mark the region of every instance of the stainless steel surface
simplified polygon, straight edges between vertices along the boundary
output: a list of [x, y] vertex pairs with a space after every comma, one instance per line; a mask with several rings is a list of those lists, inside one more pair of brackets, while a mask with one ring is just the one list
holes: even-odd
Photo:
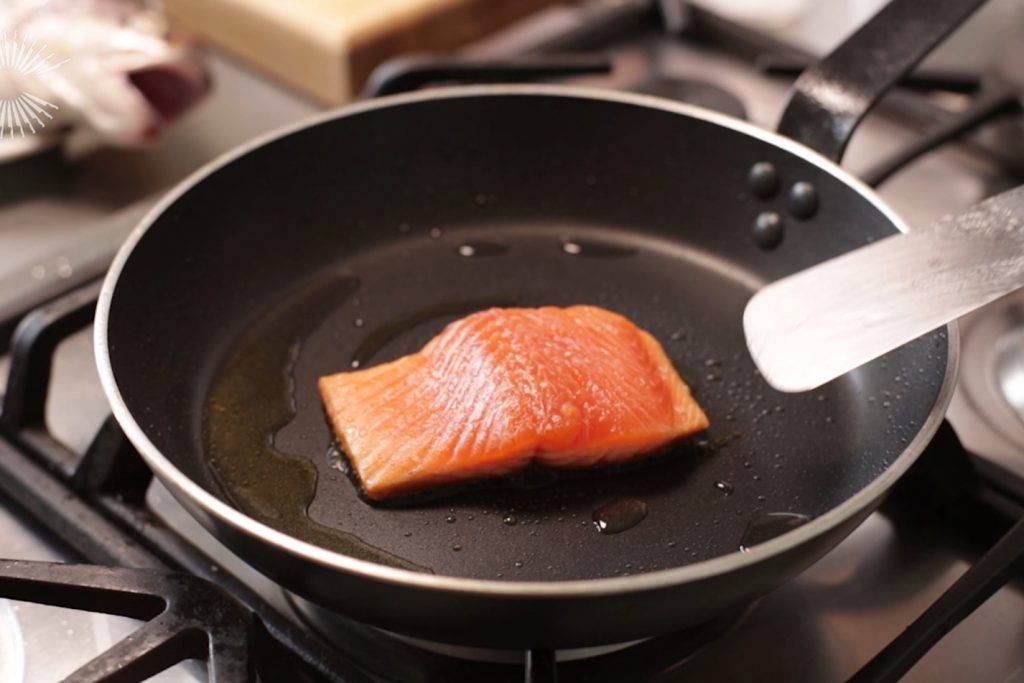
[[[873, 515], [831, 553], [787, 585], [762, 600], [747, 619], [729, 635], [666, 673], [658, 681], [743, 680], [814, 682], [843, 680], [911, 621], [962, 572], [972, 557], [971, 548], [951, 548], [944, 527], [905, 510]], [[56, 184], [42, 194], [0, 206], [0, 273], [31, 265], [41, 256], [80, 234], [84, 218], [99, 217], [181, 177], [200, 162], [264, 129], [305, 116], [315, 108], [216, 55], [214, 95], [155, 151], [105, 154], [73, 168], [71, 187]], [[1024, 471], [1024, 428], [996, 389], [994, 341], [1024, 321], [1024, 296], [1017, 294], [998, 301], [962, 320], [963, 356], [960, 390], [949, 413], [962, 438], [973, 451]], [[1024, 682], [1024, 657], [1019, 646], [1024, 635], [1024, 603], [1020, 585], [1002, 589], [938, 645], [905, 679], [912, 683], [938, 681], [987, 681]], [[659, 60], [670, 74], [718, 82], [741, 96], [754, 122], [770, 129], [779, 112], [786, 83], [759, 78], [746, 64], [666, 38], [658, 44], [627, 44], [618, 51], [617, 73], [605, 83], [616, 85], [646, 71], [652, 60]], [[886, 184], [880, 193], [910, 225], [922, 225], [981, 199], [995, 173], [976, 159], [952, 147], [929, 156]], [[107, 410], [94, 368], [89, 331], [63, 345], [53, 381], [54, 395], [48, 407], [48, 422], [69, 444], [87, 444]], [[147, 498], [158, 514], [282, 609], [290, 609], [276, 586], [232, 555], [157, 485]], [[916, 132], [877, 116], [860, 128], [846, 157], [846, 167], [856, 173], [913, 138]], [[0, 500], [0, 556], [68, 559], [23, 551], [27, 544], [39, 543], [37, 534]], [[74, 665], [56, 643], [69, 637], [58, 618], [34, 621], [40, 642], [51, 644], [49, 657], [69, 671]], [[979, 399], [1006, 412], [994, 418], [977, 407]], [[818, 36], [826, 21], [807, 34]], [[0, 359], [0, 374], [6, 374], [6, 359]]]
[[[1024, 188], [1017, 188], [986, 200], [963, 212], [944, 217], [931, 226], [878, 241], [767, 285], [753, 296], [744, 311], [744, 328], [750, 353], [767, 381], [781, 391], [799, 392], [814, 389], [922, 335], [1024, 286]], [[1020, 378], [1011, 388], [1015, 400], [1021, 400]]]
[[20, 182], [15, 191], [5, 180], [22, 175], [23, 165], [0, 169], [0, 182], [5, 189], [0, 206], [0, 277], [18, 273], [31, 273], [31, 269], [103, 229], [101, 221], [113, 212], [177, 182], [207, 160], [267, 130], [304, 117], [318, 110], [317, 106], [271, 84], [228, 59], [211, 52], [210, 65], [215, 86], [210, 96], [151, 148], [140, 150], [105, 149], [76, 162], [62, 162], [56, 157], [39, 162], [49, 164], [48, 172], [33, 183]]
[[158, 196], [150, 195], [108, 216], [97, 220], [94, 225], [82, 226], [82, 233], [50, 254], [38, 257], [31, 263], [0, 277], [0, 320], [25, 314], [28, 310], [73, 287], [77, 287], [99, 276], [105, 271], [117, 249]]

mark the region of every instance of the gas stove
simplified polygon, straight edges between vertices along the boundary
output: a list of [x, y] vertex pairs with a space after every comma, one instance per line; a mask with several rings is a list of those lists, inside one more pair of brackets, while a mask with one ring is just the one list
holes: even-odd
[[[519, 652], [469, 650], [398, 637], [323, 611], [289, 594], [243, 563], [198, 525], [149, 474], [109, 417], [92, 358], [90, 322], [101, 276], [113, 251], [159, 192], [207, 160], [256, 134], [313, 113], [317, 109], [215, 52], [210, 55], [217, 89], [211, 100], [156, 148], [143, 153], [103, 152], [69, 167], [47, 152], [0, 168], [5, 202], [0, 207], [0, 331], [5, 341], [21, 321], [0, 370], [8, 375], [0, 418], [0, 540], [0, 669], [0, 680], [124, 680], [249, 680], [415, 681], [542, 680], [557, 667]], [[846, 680], [885, 650], [866, 680], [893, 680], [889, 665], [915, 649], [893, 640], [940, 597], [1024, 512], [1024, 294], [1001, 300], [964, 320], [960, 387], [940, 438], [960, 438], [973, 455], [967, 462], [926, 454], [883, 506], [839, 546], [795, 579], [745, 610], [683, 632], [622, 646], [555, 653], [561, 681]], [[612, 72], [573, 77], [579, 83], [683, 99], [772, 128], [781, 110], [792, 70], [810, 59], [804, 48], [826, 48], [820, 17], [804, 21], [804, 34], [768, 35], [683, 3], [602, 0], [548, 10], [463, 51], [467, 59], [495, 62], [525, 54], [598, 53], [609, 56]], [[880, 194], [912, 225], [919, 225], [1021, 181], [1005, 146], [1021, 123], [1016, 95], [991, 96], [988, 73], [952, 72], [939, 66], [925, 67], [893, 93], [855, 136], [844, 166], [881, 183]], [[906, 680], [1024, 681], [1024, 590], [1018, 573], [949, 634], [924, 652]], [[959, 141], [923, 155], [923, 138], [938, 146], [944, 136], [934, 132], [955, 133]]]

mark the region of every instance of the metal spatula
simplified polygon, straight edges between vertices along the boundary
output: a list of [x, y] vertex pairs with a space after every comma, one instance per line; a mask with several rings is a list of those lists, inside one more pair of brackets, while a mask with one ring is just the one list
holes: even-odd
[[887, 238], [772, 283], [758, 292], [747, 305], [743, 322], [749, 352], [769, 384], [782, 391], [795, 392], [813, 389], [895, 348], [1019, 288], [1024, 287], [1024, 186], [993, 197], [959, 214], [944, 217], [926, 228]]

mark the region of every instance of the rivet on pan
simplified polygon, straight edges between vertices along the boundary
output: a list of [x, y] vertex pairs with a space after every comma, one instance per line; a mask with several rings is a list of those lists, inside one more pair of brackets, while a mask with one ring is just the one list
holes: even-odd
[[811, 183], [807, 182], [797, 182], [791, 188], [787, 198], [787, 207], [791, 215], [799, 219], [803, 219], [810, 218], [816, 211], [818, 207], [818, 198], [817, 191]]
[[767, 250], [773, 249], [781, 243], [784, 233], [784, 225], [781, 216], [776, 212], [770, 211], [766, 211], [761, 213], [756, 217], [753, 232], [754, 241], [758, 247]]
[[780, 184], [779, 174], [775, 165], [769, 162], [758, 162], [753, 165], [748, 173], [747, 181], [750, 192], [761, 199], [769, 199], [777, 194], [779, 190]]

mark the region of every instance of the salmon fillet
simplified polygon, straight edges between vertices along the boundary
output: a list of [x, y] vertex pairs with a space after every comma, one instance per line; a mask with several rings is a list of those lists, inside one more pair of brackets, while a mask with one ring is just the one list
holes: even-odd
[[431, 487], [512, 473], [534, 462], [553, 467], [580, 468], [623, 462], [643, 455], [708, 427], [708, 420], [657, 341], [622, 316], [595, 306], [488, 309], [451, 323], [421, 351], [372, 368], [320, 377], [318, 384], [327, 415], [369, 498], [382, 499]]

